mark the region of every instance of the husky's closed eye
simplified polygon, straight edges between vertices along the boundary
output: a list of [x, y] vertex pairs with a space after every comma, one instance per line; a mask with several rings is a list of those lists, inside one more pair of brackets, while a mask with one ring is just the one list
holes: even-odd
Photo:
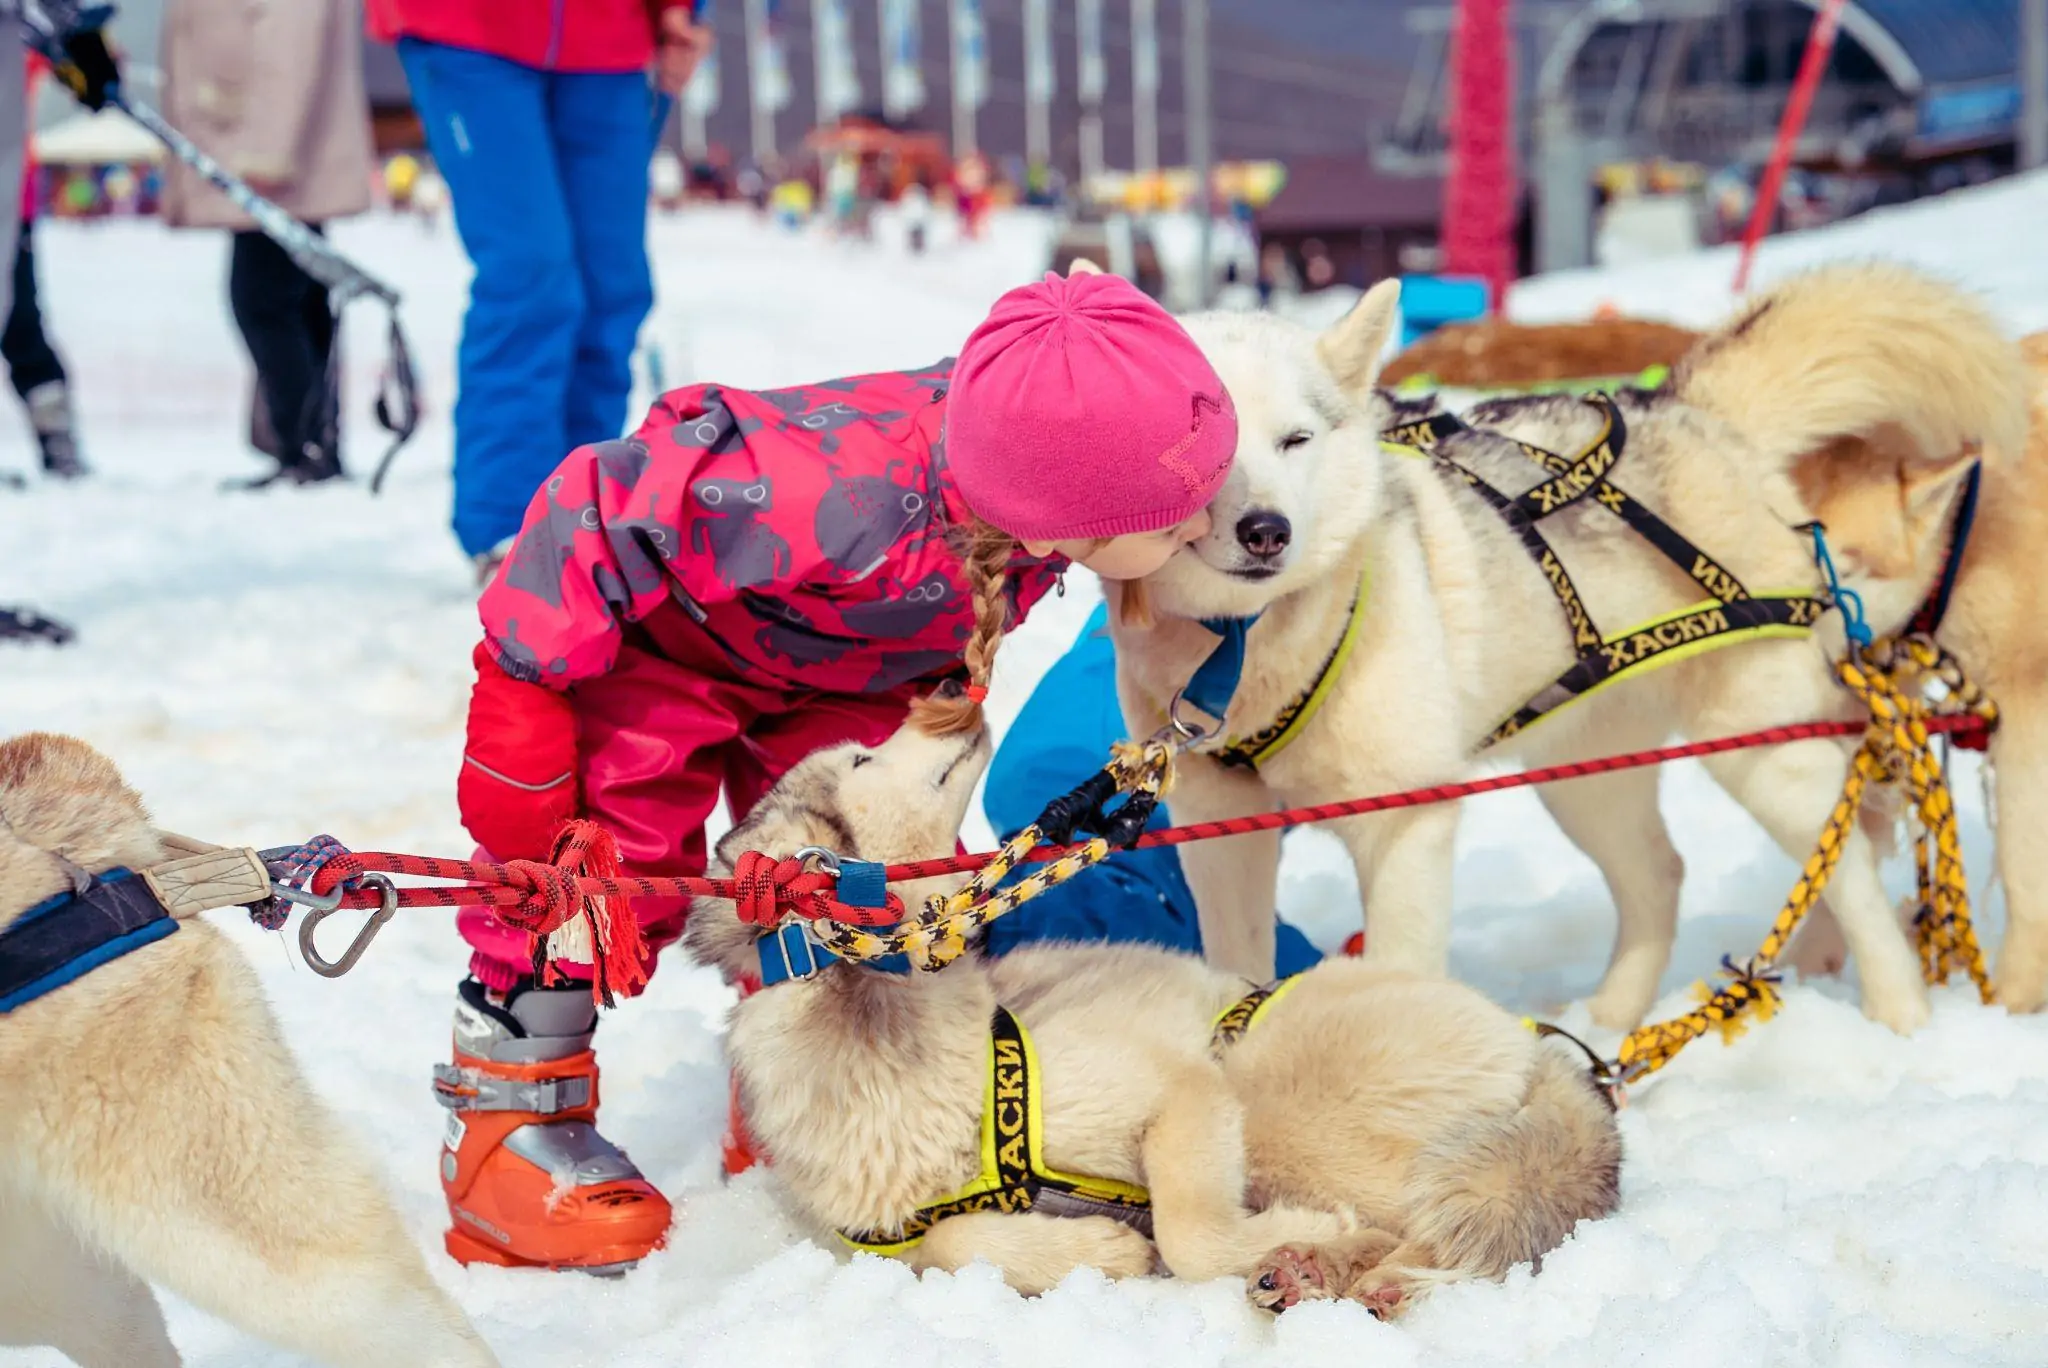
[[857, 769], [873, 761], [873, 754], [866, 752], [861, 752], [852, 757], [851, 768]]
[[1281, 437], [1276, 444], [1278, 450], [1284, 453], [1298, 448], [1305, 445], [1312, 440], [1313, 434], [1305, 430], [1294, 430]]

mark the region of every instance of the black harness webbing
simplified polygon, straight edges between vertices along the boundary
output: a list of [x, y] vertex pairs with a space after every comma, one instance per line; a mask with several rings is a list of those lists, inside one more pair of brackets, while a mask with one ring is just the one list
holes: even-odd
[[1982, 464], [1974, 464], [1966, 480], [1952, 523], [1948, 550], [1936, 585], [1912, 618], [1908, 631], [1934, 637], [1945, 619], [1960, 572], [1971, 531], [1975, 521], [1982, 481]]
[[[1473, 429], [1452, 414], [1441, 414], [1385, 430], [1382, 442], [1423, 452], [1435, 465], [1457, 476], [1497, 512], [1541, 570], [1563, 610], [1578, 655], [1572, 665], [1499, 726], [1479, 745], [1482, 750], [1514, 735], [1551, 713], [1619, 678], [1748, 637], [1805, 635], [1829, 605], [1824, 599], [1802, 594], [1752, 595], [1732, 573], [1607, 478], [1626, 446], [1626, 422], [1610, 396], [1594, 394], [1587, 399], [1603, 416], [1600, 431], [1574, 458], [1517, 440], [1514, 447], [1553, 476], [1521, 496], [1510, 497], [1447, 453], [1442, 443], [1453, 434]], [[1594, 623], [1574, 583], [1537, 524], [1546, 516], [1577, 504], [1589, 495], [1683, 571], [1709, 595], [1708, 601], [1607, 637]]]
[[0, 1014], [8, 1013], [72, 982], [100, 966], [173, 933], [179, 924], [164, 909], [144, 879], [118, 868], [94, 880], [84, 892], [59, 894], [32, 907], [0, 931]]

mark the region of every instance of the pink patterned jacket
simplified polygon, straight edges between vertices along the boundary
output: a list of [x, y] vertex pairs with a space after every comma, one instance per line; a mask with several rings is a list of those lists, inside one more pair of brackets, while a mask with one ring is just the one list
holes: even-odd
[[[974, 621], [961, 560], [945, 532], [968, 517], [945, 473], [942, 436], [950, 359], [925, 370], [854, 377], [777, 391], [745, 392], [707, 384], [663, 395], [634, 436], [576, 450], [536, 494], [505, 567], [479, 601], [487, 645], [500, 667], [514, 677], [561, 690], [611, 669], [628, 630], [658, 651], [662, 635], [685, 616], [720, 644], [739, 670], [805, 691], [875, 693], [956, 670]], [[1033, 561], [1020, 552], [1009, 570], [1013, 626], [1053, 584], [1064, 563]]]

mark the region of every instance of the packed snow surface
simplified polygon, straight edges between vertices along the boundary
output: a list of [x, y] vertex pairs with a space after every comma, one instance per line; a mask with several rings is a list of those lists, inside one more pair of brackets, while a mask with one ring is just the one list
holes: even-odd
[[[1395, 1326], [1348, 1305], [1311, 1305], [1272, 1321], [1248, 1308], [1236, 1284], [1110, 1283], [1084, 1272], [1035, 1301], [1012, 1295], [988, 1268], [926, 1276], [805, 1240], [765, 1172], [723, 1183], [717, 1145], [726, 1098], [720, 1024], [732, 998], [715, 977], [672, 954], [649, 991], [604, 1025], [605, 1127], [678, 1204], [671, 1247], [621, 1281], [454, 1266], [438, 1249], [445, 1218], [434, 1171], [444, 1115], [428, 1095], [466, 955], [445, 914], [414, 911], [386, 930], [358, 971], [333, 983], [305, 971], [291, 942], [216, 913], [255, 963], [306, 1073], [383, 1166], [415, 1239], [506, 1364], [1163, 1365], [1805, 1365], [2037, 1368], [2048, 1361], [2048, 1018], [2013, 1019], [1959, 987], [1937, 991], [1932, 1024], [1904, 1040], [1861, 1018], [1852, 981], [1794, 985], [1779, 1018], [1732, 1045], [1698, 1044], [1621, 1114], [1627, 1152], [1620, 1214], [1584, 1227], [1534, 1275], [1441, 1291]], [[335, 240], [400, 288], [434, 412], [381, 500], [356, 487], [255, 495], [219, 493], [219, 480], [255, 470], [241, 439], [246, 367], [225, 308], [226, 241], [134, 223], [42, 227], [44, 308], [73, 372], [93, 481], [0, 496], [0, 602], [26, 601], [77, 623], [70, 650], [0, 649], [0, 724], [76, 732], [117, 758], [169, 829], [262, 846], [330, 831], [355, 847], [463, 855], [453, 796], [476, 627], [470, 573], [446, 531], [452, 355], [468, 270], [448, 230], [374, 219], [341, 226]], [[953, 351], [990, 301], [1043, 262], [1044, 226], [1023, 216], [997, 220], [992, 239], [911, 258], [891, 239], [859, 248], [767, 230], [743, 212], [700, 211], [654, 224], [661, 304], [653, 329], [666, 378], [766, 385], [925, 363]], [[1605, 888], [1524, 791], [1474, 800], [1463, 825], [1453, 969], [1513, 1007], [1580, 1025], [1613, 929]], [[2048, 178], [2014, 181], [1769, 244], [1761, 279], [1826, 258], [1886, 256], [1928, 264], [1981, 290], [2015, 330], [2048, 325]], [[1694, 767], [1670, 769], [1663, 800], [1690, 868], [1667, 1009], [1725, 953], [1753, 949], [1794, 877], [1794, 865]], [[1729, 305], [1730, 253], [1531, 281], [1515, 297], [1527, 318], [1581, 316], [1599, 303], [1704, 324]], [[1327, 946], [1358, 926], [1355, 883], [1337, 845], [1314, 831], [1290, 839], [1282, 906]], [[995, 709], [1007, 718], [1077, 629], [1095, 594], [1082, 584], [1043, 605], [1003, 652]], [[189, 1363], [215, 1368], [291, 1361], [206, 1315], [170, 1300], [170, 1329]], [[362, 408], [381, 345], [380, 322], [365, 310], [347, 328], [351, 464], [363, 472], [381, 449]], [[2002, 930], [1977, 769], [1956, 782], [1989, 943]], [[0, 465], [29, 465], [27, 425], [0, 420]], [[0, 1351], [4, 1368], [58, 1362], [50, 1352]]]

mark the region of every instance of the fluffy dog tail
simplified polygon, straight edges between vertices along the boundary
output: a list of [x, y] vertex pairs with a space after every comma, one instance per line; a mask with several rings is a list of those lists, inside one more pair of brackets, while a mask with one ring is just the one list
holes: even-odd
[[1609, 1215], [1617, 1206], [1621, 1144], [1612, 1108], [1594, 1087], [1583, 1064], [1547, 1043], [1539, 1047], [1528, 1093], [1516, 1112], [1431, 1148], [1418, 1163], [1406, 1231], [1409, 1240], [1429, 1251], [1434, 1268], [1496, 1278], [1518, 1263], [1535, 1260], [1562, 1242], [1579, 1220]]
[[1837, 443], [1861, 441], [1907, 464], [1945, 465], [1977, 455], [1993, 465], [2018, 462], [2026, 439], [2030, 382], [2019, 350], [1980, 303], [1957, 287], [1916, 270], [1889, 262], [1831, 266], [1794, 277], [1746, 306], [1735, 318], [1697, 344], [1675, 368], [1670, 386], [1679, 397], [1735, 426], [1766, 455], [1771, 471], [1790, 475], [1803, 459]]

